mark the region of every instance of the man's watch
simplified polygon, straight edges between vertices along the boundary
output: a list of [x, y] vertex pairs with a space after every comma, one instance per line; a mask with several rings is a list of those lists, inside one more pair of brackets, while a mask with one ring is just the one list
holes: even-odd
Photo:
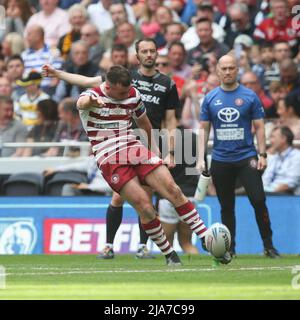
[[263, 153], [259, 153], [259, 156], [264, 158], [267, 159], [267, 153], [265, 152]]

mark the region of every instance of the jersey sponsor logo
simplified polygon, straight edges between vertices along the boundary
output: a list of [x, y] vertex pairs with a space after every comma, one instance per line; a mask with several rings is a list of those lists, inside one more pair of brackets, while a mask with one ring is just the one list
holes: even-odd
[[244, 129], [242, 128], [238, 128], [236, 129], [217, 129], [216, 132], [217, 140], [222, 141], [229, 141], [244, 140]]
[[143, 102], [147, 102], [152, 103], [159, 105], [160, 103], [160, 97], [158, 97], [150, 95], [145, 94], [141, 94], [141, 98]]
[[154, 88], [153, 86], [154, 91], [166, 92], [166, 89], [168, 89], [164, 86], [158, 84], [154, 84]]
[[238, 99], [235, 99], [235, 104], [236, 106], [240, 106], [243, 105], [244, 101], [244, 100], [240, 98], [236, 98]]
[[215, 106], [222, 105], [222, 101], [219, 99], [217, 99], [214, 104]]
[[227, 108], [223, 108], [219, 110], [218, 114], [218, 118], [223, 122], [229, 123], [234, 122], [239, 119], [240, 115], [239, 111], [234, 108], [228, 107]]

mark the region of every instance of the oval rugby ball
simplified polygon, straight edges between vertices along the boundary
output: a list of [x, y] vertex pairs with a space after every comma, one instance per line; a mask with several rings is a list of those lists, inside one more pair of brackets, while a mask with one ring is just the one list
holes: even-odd
[[224, 224], [219, 223], [215, 223], [209, 227], [205, 236], [205, 241], [206, 247], [211, 254], [216, 258], [220, 258], [224, 256], [225, 252], [229, 251], [231, 243], [231, 235], [228, 229]]

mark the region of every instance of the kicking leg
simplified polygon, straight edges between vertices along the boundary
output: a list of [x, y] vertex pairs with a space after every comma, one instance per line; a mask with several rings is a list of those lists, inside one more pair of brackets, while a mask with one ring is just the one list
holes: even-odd
[[148, 174], [146, 175], [145, 179], [146, 183], [154, 189], [164, 198], [168, 200], [172, 203], [176, 210], [179, 216], [181, 221], [185, 222], [189, 226], [192, 231], [196, 233], [198, 237], [204, 241], [204, 237], [207, 230], [196, 209], [192, 202], [184, 195], [179, 187], [175, 182], [168, 169], [164, 166], [159, 166]]
[[177, 255], [167, 239], [163, 229], [159, 220], [157, 217], [157, 214], [146, 191], [142, 187], [137, 177], [135, 177], [126, 183], [123, 187], [121, 191], [121, 195], [123, 199], [128, 201], [136, 210], [140, 216], [142, 225], [145, 231], [151, 239], [158, 246], [161, 251], [166, 257], [168, 265], [181, 265], [180, 261]]

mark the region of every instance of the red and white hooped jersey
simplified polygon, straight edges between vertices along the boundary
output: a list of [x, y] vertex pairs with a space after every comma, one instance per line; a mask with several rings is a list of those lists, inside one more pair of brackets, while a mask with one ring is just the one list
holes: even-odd
[[89, 96], [100, 97], [105, 104], [105, 107], [92, 107], [78, 110], [79, 112], [83, 126], [92, 145], [92, 150], [99, 165], [99, 166], [111, 157], [117, 155], [121, 150], [125, 150], [134, 147], [139, 147], [143, 144], [139, 141], [131, 128], [132, 124], [132, 117], [137, 118], [141, 117], [146, 111], [138, 90], [133, 87], [130, 88], [128, 98], [124, 100], [116, 100], [105, 95], [104, 83], [98, 87], [86, 90], [79, 96]]

